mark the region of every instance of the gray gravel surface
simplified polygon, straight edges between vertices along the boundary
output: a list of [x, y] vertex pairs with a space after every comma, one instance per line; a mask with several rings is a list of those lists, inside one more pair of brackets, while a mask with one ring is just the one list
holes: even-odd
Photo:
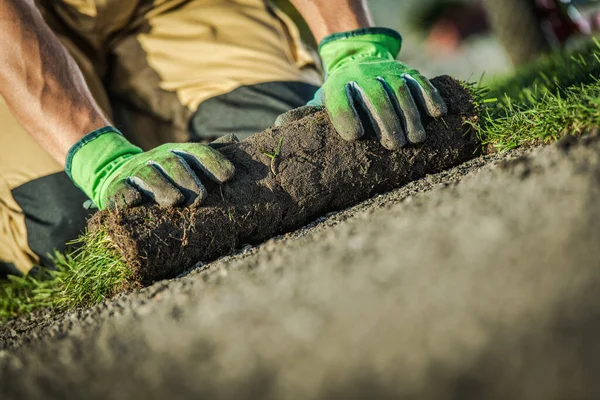
[[452, 170], [426, 178], [342, 212], [329, 215], [303, 229], [197, 269], [177, 279], [160, 283], [90, 309], [57, 316], [42, 314], [0, 326], [0, 399], [165, 399], [195, 398], [218, 399], [398, 399], [599, 399], [600, 335], [600, 139], [563, 140], [559, 145], [477, 159]]

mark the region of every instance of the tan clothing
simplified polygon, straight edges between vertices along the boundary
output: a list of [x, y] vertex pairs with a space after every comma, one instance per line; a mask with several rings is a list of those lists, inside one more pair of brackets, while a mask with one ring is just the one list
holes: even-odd
[[167, 140], [188, 141], [187, 124], [190, 116], [202, 102], [212, 97], [229, 92], [241, 86], [274, 81], [297, 81], [320, 85], [321, 77], [315, 66], [315, 59], [302, 44], [298, 30], [291, 20], [268, 2], [261, 0], [77, 0], [49, 1], [39, 2], [46, 18], [72, 53], [79, 54], [78, 61], [91, 88], [108, 113], [112, 114], [102, 82], [110, 88], [111, 96], [126, 99], [134, 108], [135, 115], [124, 118], [139, 130], [139, 123], [150, 128], [157, 122], [144, 121], [148, 114], [159, 119], [164, 125], [152, 133], [145, 131], [143, 137], [133, 138], [142, 147], [151, 148]]
[[[264, 0], [38, 0], [38, 5], [48, 24], [78, 63], [94, 96], [103, 109], [119, 122], [119, 126], [130, 140], [146, 149], [168, 142], [190, 140], [188, 125], [191, 116], [202, 102], [244, 86], [277, 81], [301, 82], [320, 86], [321, 78], [312, 56], [302, 45], [297, 28], [285, 15]], [[62, 168], [29, 137], [12, 116], [4, 101], [0, 98], [0, 227], [0, 261], [12, 265], [22, 272], [26, 272], [39, 261], [40, 253], [30, 249], [31, 238], [27, 228], [35, 223], [49, 224], [29, 219], [14, 195], [16, 191], [39, 179], [63, 173]], [[56, 229], [73, 229], [74, 223], [67, 217], [48, 216], [58, 224]], [[58, 198], [62, 191], [51, 196]]]

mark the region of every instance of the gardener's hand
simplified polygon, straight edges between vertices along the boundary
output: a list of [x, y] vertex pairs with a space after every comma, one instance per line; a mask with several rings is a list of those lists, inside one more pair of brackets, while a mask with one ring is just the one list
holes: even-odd
[[205, 176], [218, 183], [224, 183], [233, 177], [235, 170], [233, 165], [220, 153], [209, 146], [195, 143], [166, 144], [146, 152], [128, 142], [115, 128], [106, 127], [87, 135], [70, 149], [67, 158], [65, 170], [77, 186], [81, 188], [100, 209], [114, 205], [124, 205], [135, 206], [147, 201], [153, 201], [164, 207], [181, 205], [197, 206], [205, 199], [207, 192], [199, 177]]
[[440, 117], [448, 111], [446, 105], [435, 87], [417, 71], [396, 60], [401, 47], [401, 37], [396, 31], [384, 28], [366, 28], [343, 33], [338, 33], [325, 37], [320, 44], [319, 49], [326, 73], [325, 83], [308, 106], [325, 106], [338, 133], [347, 141], [357, 140], [365, 134], [365, 127], [371, 125], [384, 147], [391, 150], [400, 148], [410, 143], [419, 143], [425, 140], [426, 133], [421, 120], [421, 113], [426, 113], [432, 117]]

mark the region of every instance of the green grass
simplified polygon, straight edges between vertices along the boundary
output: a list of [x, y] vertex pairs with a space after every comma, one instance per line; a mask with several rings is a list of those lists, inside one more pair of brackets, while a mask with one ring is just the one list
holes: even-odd
[[277, 176], [276, 165], [276, 161], [280, 154], [281, 148], [284, 139], [283, 135], [279, 140], [278, 144], [273, 153], [263, 152], [263, 154], [270, 158], [271, 162], [270, 163], [270, 169], [273, 176]]
[[483, 144], [491, 146], [498, 151], [506, 151], [520, 146], [552, 142], [567, 134], [579, 135], [593, 127], [600, 127], [600, 81], [591, 84], [567, 88], [557, 94], [547, 93], [542, 96], [532, 105], [513, 104], [509, 99], [503, 109], [504, 114], [499, 115], [496, 111], [490, 111], [484, 107], [478, 127], [479, 137]]
[[571, 53], [560, 52], [541, 59], [517, 71], [513, 76], [497, 80], [487, 87], [470, 86], [480, 111], [480, 119], [475, 127], [482, 143], [498, 151], [505, 151], [519, 146], [551, 142], [567, 134], [581, 134], [588, 128], [597, 126], [600, 122], [599, 100], [600, 96], [600, 44], [594, 41]]
[[42, 274], [35, 277], [31, 275], [25, 277], [9, 276], [8, 280], [0, 283], [0, 319], [5, 319], [32, 312], [39, 309], [48, 308], [59, 311], [91, 306], [111, 297], [121, 289], [129, 286], [130, 271], [110, 242], [108, 235], [102, 231], [95, 234], [87, 234], [79, 238], [74, 244], [83, 244], [78, 249], [66, 255], [55, 254], [56, 270], [45, 270]]
[[600, 74], [600, 44], [596, 39], [581, 45], [577, 50], [557, 52], [539, 59], [527, 65], [520, 68], [514, 73], [507, 77], [494, 79], [487, 87], [489, 92], [488, 98], [497, 99], [496, 111], [501, 112], [503, 107], [508, 106], [508, 101], [523, 106], [535, 106], [540, 99], [548, 93], [559, 94], [570, 88], [595, 83]]

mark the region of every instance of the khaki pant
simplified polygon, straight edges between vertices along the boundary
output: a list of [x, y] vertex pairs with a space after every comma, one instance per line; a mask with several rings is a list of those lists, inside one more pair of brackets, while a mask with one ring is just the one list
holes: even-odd
[[[39, 0], [38, 5], [48, 24], [78, 63], [96, 100], [131, 141], [146, 149], [168, 142], [202, 139], [201, 127], [212, 125], [209, 117], [220, 104], [234, 104], [233, 113], [244, 107], [244, 101], [254, 99], [255, 104], [271, 104], [260, 97], [274, 82], [290, 82], [286, 87], [290, 93], [306, 91], [283, 106], [271, 107], [273, 114], [301, 104], [321, 82], [313, 57], [301, 44], [298, 31], [292, 22], [276, 8], [262, 0]], [[34, 264], [50, 262], [46, 255], [55, 248], [64, 249], [64, 241], [82, 232], [87, 214], [80, 205], [86, 197], [72, 185], [58, 164], [39, 147], [16, 121], [0, 97], [0, 270], [27, 273]], [[261, 128], [260, 123], [248, 129]]]

